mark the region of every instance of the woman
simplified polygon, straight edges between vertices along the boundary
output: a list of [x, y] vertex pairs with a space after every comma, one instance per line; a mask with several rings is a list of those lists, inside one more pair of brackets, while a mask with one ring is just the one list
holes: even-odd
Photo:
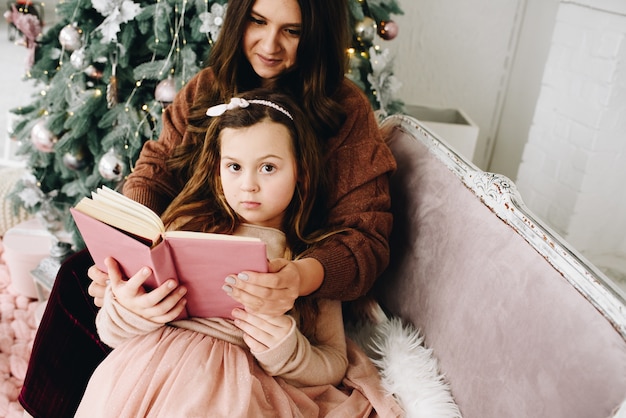
[[[333, 237], [298, 261], [270, 266], [269, 276], [251, 272], [243, 273], [232, 287], [232, 296], [241, 302], [263, 313], [280, 314], [290, 309], [297, 296], [314, 293], [320, 297], [351, 300], [365, 294], [388, 263], [388, 239], [392, 222], [388, 189], [388, 174], [396, 167], [393, 157], [381, 138], [375, 116], [364, 94], [344, 76], [348, 41], [347, 8], [345, 1], [281, 0], [230, 0], [222, 33], [212, 51], [208, 66], [189, 82], [166, 111], [163, 118], [164, 127], [159, 141], [146, 143], [134, 170], [125, 184], [123, 193], [160, 213], [180, 191], [185, 179], [177, 178], [164, 166], [164, 160], [178, 144], [190, 140], [186, 130], [190, 108], [206, 107], [226, 101], [236, 93], [260, 86], [269, 87], [289, 93], [303, 106], [325, 148], [325, 166], [334, 185], [328, 196], [329, 225], [336, 228], [348, 228], [352, 231]], [[89, 276], [96, 281], [90, 290], [99, 305], [106, 276], [92, 269]], [[260, 283], [271, 283], [272, 288]]]
[[[182, 188], [185, 180], [174, 178], [165, 165], [165, 161], [177, 145], [188, 140], [185, 132], [191, 107], [204, 108], [227, 101], [230, 97], [262, 85], [287, 92], [303, 107], [325, 148], [325, 167], [331, 179], [331, 189], [327, 195], [328, 226], [338, 229], [349, 228], [351, 232], [334, 235], [316, 248], [304, 253], [300, 260], [272, 264], [268, 275], [249, 272], [239, 275], [234, 284], [227, 284], [232, 296], [253, 310], [266, 314], [282, 314], [289, 310], [298, 296], [310, 294], [318, 297], [347, 301], [364, 295], [389, 262], [388, 240], [392, 221], [387, 177], [395, 168], [395, 161], [381, 138], [376, 119], [367, 98], [356, 86], [344, 78], [347, 48], [349, 38], [346, 0], [230, 0], [222, 31], [209, 59], [209, 66], [187, 84], [163, 115], [163, 129], [159, 141], [147, 142], [133, 172], [124, 186], [124, 194], [161, 213]], [[36, 339], [20, 401], [31, 414], [44, 416], [57, 410], [58, 416], [73, 411], [91, 372], [106, 353], [93, 328], [94, 309], [87, 301], [83, 289], [82, 269], [66, 267], [60, 273]], [[89, 293], [98, 307], [102, 305], [106, 275], [91, 267]], [[56, 300], [76, 293], [69, 306], [60, 306]], [[90, 262], [81, 254], [80, 264]], [[57, 338], [64, 336], [62, 346]], [[83, 357], [71, 356], [75, 351]]]

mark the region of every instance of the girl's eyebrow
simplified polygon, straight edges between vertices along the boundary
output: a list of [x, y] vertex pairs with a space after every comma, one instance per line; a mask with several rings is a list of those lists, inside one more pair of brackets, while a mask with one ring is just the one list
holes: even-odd
[[[278, 159], [280, 160], [284, 159], [284, 158], [278, 155], [272, 154], [266, 154], [268, 155], [261, 156], [258, 158], [256, 159], [260, 161], [261, 160], [272, 158]], [[233, 157], [226, 155], [222, 155], [221, 158], [222, 160], [226, 159], [233, 160], [239, 160], [235, 157]]]

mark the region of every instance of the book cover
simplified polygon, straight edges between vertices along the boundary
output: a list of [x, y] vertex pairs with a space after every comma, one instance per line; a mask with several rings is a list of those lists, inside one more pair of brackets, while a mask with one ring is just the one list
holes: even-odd
[[187, 287], [187, 303], [185, 316], [194, 317], [215, 317], [232, 318], [231, 309], [242, 306], [223, 291], [224, 279], [230, 274], [235, 274], [246, 270], [250, 271], [267, 272], [267, 260], [265, 244], [259, 240], [244, 240], [239, 237], [221, 236], [216, 238], [214, 234], [193, 233], [180, 237], [165, 235], [163, 239], [153, 247], [122, 231], [71, 207], [70, 211], [96, 265], [100, 270], [107, 271], [104, 259], [109, 256], [117, 260], [125, 277], [130, 277], [146, 265], [154, 272], [145, 282], [147, 289], [155, 288], [169, 278], [174, 278]]

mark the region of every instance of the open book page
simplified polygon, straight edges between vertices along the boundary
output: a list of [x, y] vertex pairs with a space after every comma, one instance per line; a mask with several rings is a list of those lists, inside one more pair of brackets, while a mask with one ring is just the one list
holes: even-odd
[[184, 238], [200, 239], [247, 241], [261, 241], [257, 238], [236, 236], [224, 234], [205, 233], [186, 231], [166, 231], [162, 221], [159, 216], [147, 207], [105, 186], [94, 191], [91, 198], [86, 197], [80, 200], [75, 209], [109, 225], [150, 242], [155, 245], [161, 241], [164, 236]]
[[75, 209], [105, 223], [135, 236], [140, 237], [155, 244], [160, 242], [165, 229], [163, 224], [158, 215], [146, 207], [119, 193], [107, 188], [102, 188], [92, 193], [92, 198], [86, 197], [82, 199], [75, 205]]
[[261, 239], [256, 237], [238, 236], [225, 234], [197, 232], [191, 231], [175, 230], [165, 231], [164, 236], [170, 238], [180, 238], [212, 240], [227, 241], [257, 242], [261, 242]]
[[119, 207], [123, 211], [132, 215], [135, 214], [141, 214], [141, 217], [159, 229], [159, 231], [164, 232], [163, 222], [157, 214], [147, 207], [138, 202], [131, 199], [122, 194], [111, 189], [105, 186], [92, 193], [92, 200], [108, 204], [112, 204]]

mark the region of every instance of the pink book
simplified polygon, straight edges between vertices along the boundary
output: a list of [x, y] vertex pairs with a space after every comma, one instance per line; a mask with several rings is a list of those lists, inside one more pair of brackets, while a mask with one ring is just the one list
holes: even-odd
[[[125, 277], [131, 277], [144, 266], [150, 267], [154, 273], [146, 280], [146, 288], [153, 289], [168, 279], [174, 278], [187, 287], [187, 301], [185, 317], [215, 317], [232, 318], [231, 309], [242, 306], [222, 290], [225, 278], [229, 275], [245, 271], [267, 272], [267, 260], [265, 244], [260, 239], [228, 235], [182, 231], [172, 231], [162, 232], [149, 238], [139, 232], [108, 225], [114, 224], [111, 207], [105, 210], [107, 220], [98, 220], [99, 213], [81, 206], [82, 201], [69, 210], [97, 267], [105, 272], [104, 259], [109, 256], [117, 260]], [[126, 224], [131, 215], [127, 214], [122, 215]], [[81, 208], [92, 214], [82, 213]]]

